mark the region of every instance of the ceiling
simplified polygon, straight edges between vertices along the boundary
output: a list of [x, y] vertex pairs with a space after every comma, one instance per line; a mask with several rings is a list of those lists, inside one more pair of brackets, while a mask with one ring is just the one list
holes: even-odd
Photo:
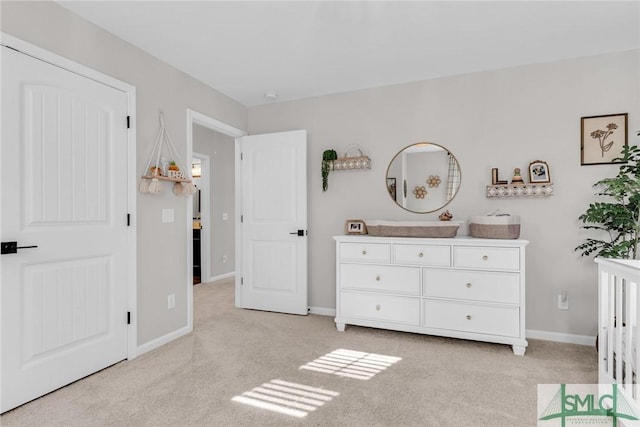
[[247, 106], [275, 102], [265, 98], [264, 93], [277, 93], [277, 102], [440, 77], [638, 48], [640, 44], [640, 1], [592, 1], [294, 1], [57, 1], [64, 7]]

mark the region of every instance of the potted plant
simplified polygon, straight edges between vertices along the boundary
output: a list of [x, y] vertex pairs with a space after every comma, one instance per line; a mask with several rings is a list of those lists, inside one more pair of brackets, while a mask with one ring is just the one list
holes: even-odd
[[586, 225], [581, 228], [605, 231], [608, 235], [608, 239], [604, 240], [593, 238], [589, 238], [583, 243], [574, 249], [581, 252], [582, 256], [593, 255], [604, 258], [637, 259], [640, 240], [640, 226], [639, 222], [640, 206], [640, 149], [636, 146], [625, 146], [622, 151], [622, 158], [615, 160], [622, 160], [627, 163], [622, 164], [616, 177], [602, 179], [593, 185], [600, 190], [595, 195], [606, 197], [609, 201], [595, 202], [590, 204], [586, 212], [578, 218]]
[[323, 152], [322, 167], [322, 190], [327, 192], [328, 186], [328, 177], [329, 173], [332, 168], [333, 160], [337, 160], [337, 154], [335, 150], [326, 150]]

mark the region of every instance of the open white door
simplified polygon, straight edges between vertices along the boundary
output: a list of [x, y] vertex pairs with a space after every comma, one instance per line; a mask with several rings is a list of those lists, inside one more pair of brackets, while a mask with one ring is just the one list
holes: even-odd
[[[1, 235], [3, 253], [0, 257], [1, 280], [0, 293], [0, 412], [4, 412], [126, 358], [128, 349], [127, 311], [129, 254], [127, 218], [128, 176], [127, 93], [2, 46], [1, 180]], [[15, 250], [16, 245], [30, 248]]]
[[241, 186], [242, 190], [241, 211], [241, 270], [238, 278], [241, 283], [241, 307], [269, 311], [306, 315], [308, 311], [307, 292], [307, 212], [306, 131], [295, 131], [242, 137], [239, 142], [242, 155], [241, 166]]

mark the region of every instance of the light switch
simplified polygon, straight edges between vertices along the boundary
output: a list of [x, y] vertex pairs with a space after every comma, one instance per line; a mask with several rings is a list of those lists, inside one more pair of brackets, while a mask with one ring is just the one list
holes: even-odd
[[173, 223], [175, 220], [175, 214], [174, 209], [162, 209], [162, 223]]
[[223, 213], [222, 216], [222, 220], [226, 221], [227, 219], [228, 221], [228, 213]]

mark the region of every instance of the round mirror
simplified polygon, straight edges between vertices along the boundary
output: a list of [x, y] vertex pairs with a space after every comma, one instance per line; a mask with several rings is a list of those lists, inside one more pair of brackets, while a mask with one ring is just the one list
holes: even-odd
[[406, 210], [417, 213], [427, 213], [439, 210], [448, 204], [455, 196], [460, 186], [461, 174], [458, 162], [454, 155], [444, 147], [433, 143], [423, 142], [411, 145], [398, 152], [389, 164], [386, 175], [386, 184], [389, 194], [393, 201]]

